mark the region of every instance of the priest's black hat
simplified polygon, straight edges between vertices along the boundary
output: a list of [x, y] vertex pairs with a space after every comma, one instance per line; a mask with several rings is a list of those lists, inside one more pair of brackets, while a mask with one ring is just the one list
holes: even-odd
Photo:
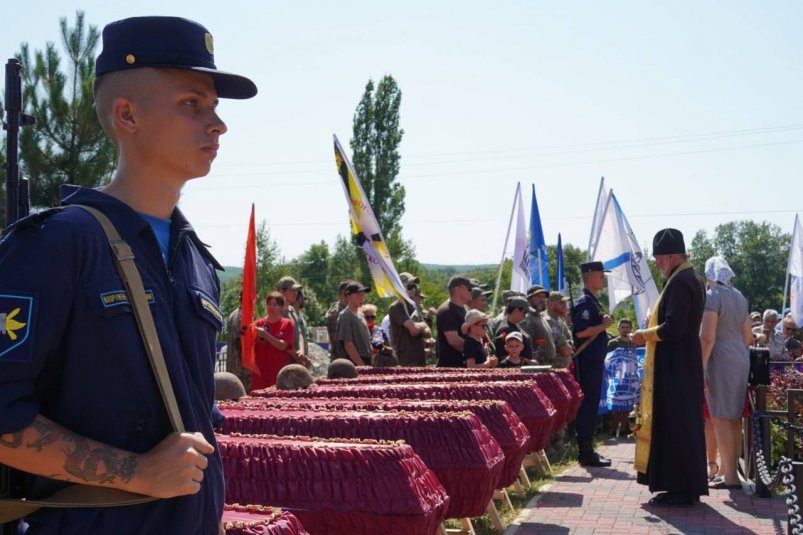
[[671, 228], [667, 228], [659, 231], [655, 236], [653, 242], [653, 255], [676, 254], [686, 254], [686, 249], [683, 234], [679, 230]]

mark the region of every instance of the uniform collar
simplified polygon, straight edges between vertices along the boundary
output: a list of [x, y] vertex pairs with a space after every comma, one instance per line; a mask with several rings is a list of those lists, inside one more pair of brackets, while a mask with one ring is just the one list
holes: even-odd
[[591, 292], [586, 288], [584, 286], [583, 291], [584, 295], [585, 295], [591, 298], [595, 303], [599, 304], [599, 301], [597, 297]]
[[[135, 239], [142, 230], [150, 225], [133, 209], [119, 200], [96, 189], [73, 185], [61, 185], [60, 190], [60, 196], [62, 205], [82, 204], [93, 207], [101, 211], [112, 221], [121, 237], [129, 242]], [[204, 256], [212, 262], [215, 268], [222, 271], [222, 267], [207, 249], [207, 245], [200, 241], [191, 225], [180, 210], [176, 206], [171, 216], [171, 234], [176, 235], [187, 234]]]

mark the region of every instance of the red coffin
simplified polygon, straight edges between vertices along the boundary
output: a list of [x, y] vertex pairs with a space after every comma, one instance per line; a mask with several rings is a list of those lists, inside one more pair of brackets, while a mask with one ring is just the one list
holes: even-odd
[[275, 398], [243, 398], [238, 402], [222, 403], [220, 408], [261, 408], [284, 409], [293, 408], [300, 409], [392, 411], [435, 412], [450, 412], [469, 411], [476, 415], [497, 441], [505, 456], [504, 464], [497, 488], [503, 488], [511, 485], [515, 482], [522, 462], [527, 452], [526, 448], [530, 437], [526, 427], [511, 409], [505, 401], [476, 401], [469, 403], [458, 401], [431, 401], [364, 399], [355, 398], [349, 399], [297, 399]]
[[475, 415], [468, 412], [452, 413], [425, 413], [263, 409], [223, 409], [225, 418], [223, 433], [264, 433], [273, 435], [388, 440], [405, 440], [437, 476], [450, 498], [446, 517], [462, 518], [482, 515], [498, 486], [504, 464], [504, 453], [488, 430]]
[[568, 370], [557, 370], [552, 374], [562, 382], [572, 396], [572, 404], [569, 411], [569, 421], [573, 421], [576, 416], [578, 410], [582, 402], [584, 395], [579, 384]]
[[515, 370], [468, 370], [441, 372], [431, 368], [418, 368], [433, 371], [429, 373], [398, 374], [384, 375], [373, 374], [352, 379], [319, 379], [315, 382], [322, 385], [363, 384], [411, 384], [415, 383], [460, 382], [509, 381], [532, 381], [546, 396], [553, 405], [556, 411], [552, 421], [552, 427], [549, 434], [559, 431], [569, 421], [568, 417], [572, 402], [572, 396], [559, 378], [549, 373], [526, 373]]
[[309, 535], [300, 522], [293, 514], [282, 510], [265, 506], [257, 506], [253, 505], [245, 506], [235, 504], [224, 506], [222, 522], [223, 528], [226, 535]]
[[540, 451], [548, 445], [555, 408], [542, 391], [531, 381], [499, 381], [495, 382], [398, 384], [354, 384], [315, 386], [303, 390], [283, 391], [270, 388], [252, 392], [252, 396], [302, 398], [345, 397], [428, 400], [474, 401], [481, 400], [501, 400], [507, 402], [526, 427], [531, 436], [527, 451]]
[[252, 503], [271, 504], [291, 511], [312, 535], [369, 535], [379, 533], [406, 535], [435, 534], [444, 517], [449, 498], [435, 475], [423, 462], [409, 445], [385, 442], [313, 439], [308, 437], [232, 436], [217, 435], [217, 441], [223, 464], [227, 503]]

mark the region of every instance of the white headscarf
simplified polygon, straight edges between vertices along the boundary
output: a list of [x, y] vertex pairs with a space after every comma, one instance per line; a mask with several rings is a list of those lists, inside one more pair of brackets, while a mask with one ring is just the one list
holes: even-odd
[[731, 280], [735, 275], [724, 257], [720, 256], [713, 256], [706, 261], [705, 266], [705, 277], [709, 280], [729, 285]]

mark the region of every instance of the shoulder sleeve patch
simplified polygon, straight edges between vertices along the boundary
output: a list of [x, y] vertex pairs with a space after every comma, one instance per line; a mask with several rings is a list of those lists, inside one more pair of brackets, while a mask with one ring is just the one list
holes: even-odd
[[32, 350], [31, 335], [33, 328], [34, 296], [17, 293], [7, 293], [0, 290], [0, 359], [8, 361], [23, 362], [30, 362], [32, 357]]

